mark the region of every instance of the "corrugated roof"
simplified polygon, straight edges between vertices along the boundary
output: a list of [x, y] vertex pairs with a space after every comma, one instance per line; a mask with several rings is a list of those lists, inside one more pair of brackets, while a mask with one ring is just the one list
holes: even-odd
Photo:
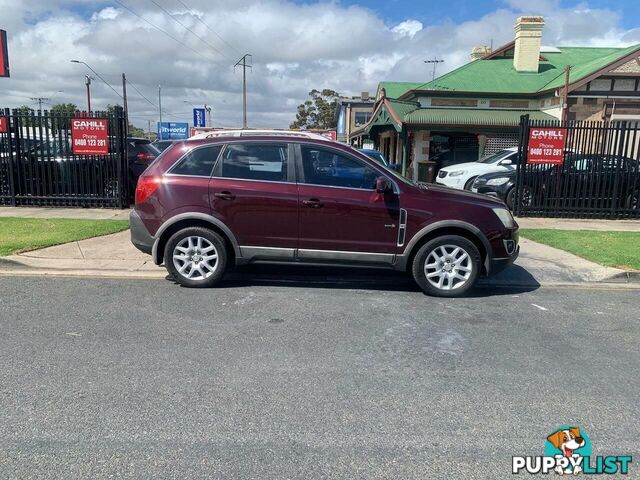
[[394, 82], [384, 81], [379, 83], [378, 89], [384, 88], [386, 92], [386, 97], [390, 99], [395, 99], [399, 97], [405, 93], [411, 90], [415, 89], [424, 84], [424, 82]]
[[518, 126], [522, 115], [528, 114], [532, 120], [558, 120], [554, 117], [540, 111], [518, 110], [480, 109], [440, 108], [420, 108], [410, 112], [404, 116], [403, 123], [411, 124], [448, 125], [475, 125], [498, 126]]
[[466, 64], [430, 82], [414, 88], [418, 90], [492, 93], [532, 94], [551, 89], [562, 87], [564, 83], [564, 73], [566, 65], [571, 65], [570, 84], [596, 72], [611, 63], [637, 50], [640, 51], [640, 43], [626, 48], [562, 47], [558, 47], [560, 53], [544, 52], [545, 60], [541, 60], [538, 73], [517, 72], [514, 68], [512, 58], [497, 57], [477, 60]]

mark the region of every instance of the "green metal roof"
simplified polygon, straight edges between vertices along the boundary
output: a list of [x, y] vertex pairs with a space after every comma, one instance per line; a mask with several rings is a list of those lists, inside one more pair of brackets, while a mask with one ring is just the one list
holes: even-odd
[[383, 88], [385, 89], [386, 93], [386, 97], [390, 99], [395, 99], [399, 97], [405, 93], [409, 91], [417, 88], [424, 84], [424, 82], [394, 82], [384, 81], [379, 83], [378, 87], [378, 91]]
[[418, 108], [403, 116], [403, 123], [411, 124], [446, 125], [470, 125], [503, 126], [518, 126], [521, 116], [527, 114], [534, 120], [557, 120], [555, 117], [539, 111], [519, 110], [481, 109], [439, 108]]
[[562, 47], [558, 47], [559, 52], [542, 52], [543, 59], [537, 73], [518, 72], [513, 68], [513, 58], [498, 57], [473, 61], [432, 81], [413, 88], [419, 90], [491, 93], [533, 94], [551, 89], [562, 87], [564, 83], [564, 73], [566, 65], [571, 65], [570, 84], [592, 74], [620, 58], [640, 49], [640, 43], [626, 48]]

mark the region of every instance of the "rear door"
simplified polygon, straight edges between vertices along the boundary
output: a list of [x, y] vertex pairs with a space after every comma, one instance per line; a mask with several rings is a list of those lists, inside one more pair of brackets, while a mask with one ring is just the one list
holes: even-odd
[[[299, 257], [332, 260], [331, 254], [337, 254], [336, 259], [365, 261], [369, 258], [376, 262], [381, 260], [391, 262], [396, 251], [399, 223], [399, 196], [393, 192], [383, 195], [375, 192], [376, 179], [383, 174], [384, 170], [375, 168], [360, 158], [329, 146], [302, 143], [299, 148], [298, 170], [299, 174]], [[389, 178], [389, 185], [394, 184]], [[380, 255], [367, 257], [372, 254]]]
[[293, 257], [297, 246], [298, 230], [298, 196], [293, 165], [293, 146], [286, 142], [254, 141], [242, 141], [227, 144], [215, 168], [213, 177], [209, 185], [209, 197], [213, 214], [226, 224], [235, 235], [243, 251], [243, 256], [272, 257]]

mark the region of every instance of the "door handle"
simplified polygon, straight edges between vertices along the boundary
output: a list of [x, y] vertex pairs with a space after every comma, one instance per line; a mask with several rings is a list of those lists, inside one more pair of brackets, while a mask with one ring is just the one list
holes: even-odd
[[324, 205], [323, 204], [320, 200], [315, 198], [312, 198], [308, 200], [304, 200], [302, 203], [306, 206], [312, 208], [320, 208]]
[[235, 197], [235, 195], [228, 191], [221, 191], [223, 192], [218, 192], [214, 193], [214, 195], [217, 199], [218, 198], [226, 200], [233, 200]]

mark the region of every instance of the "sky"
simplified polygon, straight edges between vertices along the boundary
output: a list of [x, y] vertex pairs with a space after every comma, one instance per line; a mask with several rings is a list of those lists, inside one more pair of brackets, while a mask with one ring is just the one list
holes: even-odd
[[[162, 86], [163, 121], [191, 121], [193, 106], [211, 105], [213, 126], [238, 128], [242, 122], [242, 71], [233, 66], [245, 52], [252, 54], [253, 67], [248, 73], [248, 126], [285, 128], [294, 120], [297, 105], [305, 100], [310, 89], [332, 89], [349, 96], [367, 91], [374, 95], [378, 82], [385, 80], [425, 82], [431, 79], [432, 67], [423, 60], [436, 57], [445, 61], [437, 66], [440, 75], [468, 62], [472, 47], [486, 45], [498, 46], [513, 39], [513, 26], [518, 15], [544, 15], [543, 46], [625, 46], [640, 43], [640, 2], [595, 0], [576, 2], [570, 0], [440, 1], [380, 0], [363, 1], [241, 0], [0, 0], [0, 28], [8, 31], [11, 78], [0, 78], [0, 108], [36, 104], [31, 98], [46, 96], [45, 107], [68, 101], [86, 109], [84, 75], [91, 72], [83, 65], [69, 62], [73, 59], [84, 61], [119, 92], [122, 72], [127, 74], [130, 119], [136, 126], [154, 129], [158, 116], [158, 85]], [[97, 77], [92, 84], [92, 108], [97, 109], [121, 102], [120, 97]]]

